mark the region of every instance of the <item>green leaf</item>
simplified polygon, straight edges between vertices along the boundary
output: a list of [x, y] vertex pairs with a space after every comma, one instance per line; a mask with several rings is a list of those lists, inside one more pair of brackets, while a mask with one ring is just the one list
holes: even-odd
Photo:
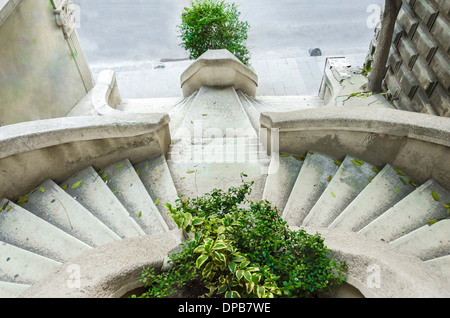
[[205, 220], [205, 218], [198, 217], [192, 220], [192, 224], [193, 226], [197, 226], [203, 224]]
[[154, 204], [157, 205], [160, 203], [161, 199], [162, 198], [158, 198], [155, 202]]
[[82, 184], [83, 180], [81, 180], [75, 183], [71, 186], [72, 189], [76, 189], [77, 188]]
[[246, 257], [242, 256], [238, 256], [234, 258], [233, 261], [237, 263], [240, 263], [246, 260]]
[[188, 171], [185, 173], [189, 174], [192, 174], [196, 172], [194, 171], [190, 170], [192, 171]]
[[68, 186], [68, 184], [65, 185], [61, 187], [63, 190], [66, 190]]
[[208, 260], [209, 256], [207, 254], [203, 254], [199, 256], [196, 261], [196, 266], [199, 270], [201, 266]]
[[236, 291], [229, 291], [225, 294], [225, 298], [241, 298], [239, 293]]
[[399, 188], [397, 187], [395, 187], [395, 191], [398, 192], [399, 192]]
[[204, 245], [200, 245], [194, 249], [194, 253], [204, 253], [205, 251], [205, 245], [203, 244]]
[[378, 173], [380, 171], [375, 167], [373, 167], [372, 170], [374, 173]]
[[244, 275], [244, 272], [246, 271], [242, 270], [237, 270], [236, 272], [236, 276], [238, 280], [241, 280]]
[[330, 182], [332, 178], [331, 174], [327, 179], [327, 182]]
[[258, 286], [256, 290], [257, 297], [260, 298], [264, 298], [265, 294], [265, 288], [262, 286]]
[[228, 287], [225, 283], [224, 285], [219, 286], [218, 290], [217, 288], [217, 293], [220, 294], [225, 293], [227, 291]]
[[237, 265], [235, 264], [237, 263], [232, 262], [228, 264], [228, 266], [231, 272], [234, 274], [236, 270]]
[[434, 220], [430, 220], [426, 222], [428, 225], [431, 225], [437, 222], [437, 220], [433, 219]]
[[343, 163], [342, 162], [338, 160], [334, 160], [334, 164], [338, 166], [339, 166]]
[[332, 197], [335, 198], [336, 198], [336, 194], [333, 192], [331, 192]]
[[440, 199], [437, 193], [433, 191], [432, 192], [432, 196], [435, 201], [440, 202]]
[[359, 166], [363, 165], [359, 162], [355, 160], [352, 160], [351, 162], [356, 165]]
[[119, 165], [114, 168], [120, 169], [118, 168], [122, 168], [125, 166], [123, 165]]
[[45, 192], [45, 189], [42, 187], [41, 188], [40, 186], [39, 191], [43, 193]]
[[223, 241], [219, 240], [214, 244], [213, 249], [214, 250], [219, 250], [226, 249], [228, 248], [227, 243], [226, 245]]
[[252, 276], [250, 272], [248, 271], [244, 271], [244, 279], [248, 282], [252, 282]]
[[140, 211], [138, 215], [138, 218], [141, 218], [142, 216], [142, 212]]
[[214, 259], [219, 262], [222, 263], [226, 263], [226, 258], [225, 254], [217, 251], [214, 251], [213, 254]]

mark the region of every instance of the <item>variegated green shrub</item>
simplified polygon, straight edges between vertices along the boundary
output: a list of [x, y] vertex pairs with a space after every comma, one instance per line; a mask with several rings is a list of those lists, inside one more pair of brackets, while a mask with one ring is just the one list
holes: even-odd
[[167, 271], [157, 275], [153, 270], [146, 269], [141, 276], [149, 290], [141, 297], [155, 297], [166, 296], [193, 280], [204, 286], [204, 297], [256, 298], [291, 297], [312, 297], [320, 293], [330, 291], [345, 279], [342, 272], [344, 266], [327, 258], [328, 251], [319, 235], [310, 235], [302, 230], [292, 232], [278, 214], [278, 210], [265, 201], [254, 203], [246, 200], [251, 191], [252, 182], [244, 182], [241, 186], [227, 191], [215, 190], [208, 194], [194, 199], [180, 198], [175, 206], [166, 203], [169, 213], [178, 226], [190, 235], [191, 239], [184, 243], [182, 252], [171, 255], [172, 267]]

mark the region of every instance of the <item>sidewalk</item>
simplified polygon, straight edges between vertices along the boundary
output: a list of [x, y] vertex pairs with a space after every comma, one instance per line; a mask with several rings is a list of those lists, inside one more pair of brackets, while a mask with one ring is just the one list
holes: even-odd
[[[298, 96], [317, 95], [319, 91], [326, 58], [326, 56], [314, 57], [308, 57], [286, 58], [260, 59], [251, 61], [253, 67], [257, 73], [259, 78], [259, 86], [257, 90], [257, 96]], [[182, 93], [180, 85], [180, 76], [193, 61], [175, 61], [177, 62], [155, 63], [148, 63], [140, 66], [136, 65], [129, 67], [124, 66], [116, 68], [110, 68], [116, 71], [117, 80], [122, 99], [160, 98], [169, 97], [182, 97]], [[365, 57], [365, 54], [345, 54], [340, 56], [346, 57], [353, 66], [363, 66]], [[93, 73], [95, 80], [100, 70], [94, 68]]]

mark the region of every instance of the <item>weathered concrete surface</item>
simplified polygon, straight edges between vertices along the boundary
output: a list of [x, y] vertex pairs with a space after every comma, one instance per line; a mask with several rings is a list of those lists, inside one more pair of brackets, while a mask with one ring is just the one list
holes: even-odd
[[150, 114], [137, 118], [132, 114], [128, 115], [124, 114], [120, 119], [112, 117], [83, 117], [55, 119], [10, 125], [0, 128], [0, 164], [1, 170], [0, 185], [0, 197], [6, 197], [13, 200], [29, 192], [46, 179], [52, 179], [56, 182], [61, 182], [90, 165], [97, 169], [113, 162], [128, 158], [133, 162], [141, 161], [167, 152], [170, 142], [170, 137], [168, 125], [168, 116], [164, 114]]
[[[20, 297], [25, 298], [111, 298], [120, 297], [129, 291], [140, 286], [138, 280], [144, 267], [154, 267], [159, 270], [165, 262], [169, 251], [181, 244], [179, 233], [175, 232], [167, 232], [162, 234], [136, 237], [122, 240], [118, 242], [102, 246], [72, 259], [60, 267], [58, 270], [26, 290]], [[75, 279], [79, 273], [79, 282]]]
[[388, 163], [404, 172], [419, 183], [425, 182], [429, 179], [434, 179], [447, 189], [450, 189], [450, 177], [446, 171], [450, 171], [450, 162], [446, 159], [450, 154], [450, 122], [448, 118], [391, 109], [374, 109], [369, 112], [364, 108], [338, 107], [326, 107], [314, 109], [307, 109], [295, 112], [273, 113], [261, 113], [261, 127], [272, 129], [279, 129], [280, 140], [279, 149], [281, 153], [304, 154], [309, 151], [315, 151], [329, 155], [335, 158], [342, 159], [348, 154], [370, 163], [380, 168]]

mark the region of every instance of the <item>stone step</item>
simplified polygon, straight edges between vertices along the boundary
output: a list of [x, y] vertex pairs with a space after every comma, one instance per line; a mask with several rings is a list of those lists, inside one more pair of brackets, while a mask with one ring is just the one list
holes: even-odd
[[299, 173], [296, 181], [284, 210], [283, 217], [288, 224], [296, 226], [300, 226], [314, 205], [328, 185], [335, 174], [339, 167], [334, 161], [333, 159], [319, 153], [308, 153], [305, 158], [303, 165]]
[[273, 109], [272, 111], [282, 112], [300, 110], [298, 109], [316, 108], [324, 106], [324, 101], [318, 96], [256, 96], [258, 97], [249, 99], [253, 99], [257, 107], [269, 107]]
[[125, 159], [110, 165], [103, 169], [103, 178], [108, 186], [127, 210], [129, 214], [139, 225], [146, 234], [153, 234], [162, 233], [168, 231], [167, 225], [158, 210], [153, 201], [131, 163], [128, 159]]
[[260, 112], [253, 104], [248, 98], [249, 97], [240, 91], [237, 92], [237, 93], [240, 100], [241, 104], [249, 119], [252, 124], [253, 127], [258, 134], [260, 127]]
[[0, 240], [7, 243], [53, 260], [61, 262], [65, 262], [71, 258], [79, 255], [91, 249], [91, 247], [47, 222], [21, 207], [4, 198], [0, 203], [2, 210], [0, 213]]
[[425, 261], [426, 264], [431, 268], [431, 272], [439, 275], [447, 279], [450, 284], [450, 255], [440, 257]]
[[366, 187], [328, 227], [357, 232], [412, 192], [416, 187], [411, 179], [400, 171], [393, 168], [389, 165], [386, 165], [373, 179]]
[[282, 213], [297, 179], [297, 177], [303, 164], [303, 160], [300, 158], [295, 156], [282, 154], [278, 156], [273, 156], [270, 164], [262, 198], [270, 202], [279, 209], [280, 216]]
[[190, 139], [228, 137], [250, 137], [257, 135], [248, 117], [241, 104], [236, 92], [233, 87], [220, 88], [210, 87], [202, 87], [186, 114], [183, 121], [173, 137], [172, 140], [185, 139]]
[[[66, 188], [66, 192], [119, 236], [122, 238], [127, 238], [145, 234], [133, 218], [131, 218], [127, 210], [122, 205], [115, 195], [111, 191], [93, 167], [87, 167], [61, 184], [61, 186]], [[68, 185], [73, 185], [82, 180], [81, 186], [74, 188]]]
[[[425, 225], [430, 220], [447, 218], [447, 208], [441, 205], [450, 201], [450, 193], [432, 179], [423, 184], [406, 197], [358, 232], [374, 240], [382, 240], [386, 242], [390, 242], [400, 237]], [[433, 193], [436, 198], [433, 197]]]
[[374, 166], [350, 156], [346, 156], [336, 173], [314, 206], [304, 220], [302, 226], [321, 227], [328, 227], [339, 215], [361, 192], [370, 182], [371, 178], [375, 177], [376, 173], [372, 170]]
[[125, 99], [118, 105], [116, 107], [117, 110], [134, 113], [168, 113], [177, 108], [185, 103], [186, 99], [179, 97], [171, 97], [169, 98], [154, 98], [132, 99]]
[[0, 298], [6, 299], [7, 298], [17, 298], [30, 287], [32, 286], [30, 285], [19, 284], [0, 281]]
[[[23, 207], [37, 216], [67, 233], [93, 247], [99, 246], [120, 240], [120, 237], [116, 234], [90, 212], [86, 209], [52, 180], [46, 180], [39, 186], [37, 190], [31, 193], [27, 197], [27, 201], [23, 203]], [[69, 184], [68, 187], [83, 187], [83, 182], [80, 180], [73, 184]]]
[[61, 263], [44, 257], [42, 256], [3, 242], [0, 242], [0, 256], [1, 254], [0, 263], [0, 281], [27, 285], [31, 285], [48, 275], [57, 270], [61, 264]]
[[171, 160], [182, 162], [200, 162], [233, 163], [243, 163], [247, 162], [251, 163], [255, 163], [264, 158], [268, 158], [262, 146], [259, 142], [257, 138], [253, 137], [247, 138], [212, 138], [174, 140], [168, 154]]
[[261, 200], [263, 190], [265, 181], [265, 173], [267, 173], [267, 163], [259, 161], [253, 162], [249, 161], [237, 162], [206, 162], [202, 160], [185, 161], [178, 158], [171, 159], [173, 156], [169, 155], [167, 161], [172, 178], [178, 194], [188, 197], [194, 198], [209, 193], [214, 189], [221, 189], [226, 191], [231, 187], [239, 186], [242, 182], [241, 174], [248, 175], [243, 179], [246, 181], [254, 181], [253, 190], [249, 199], [257, 201]]
[[178, 228], [175, 223], [167, 213], [169, 211], [163, 206], [167, 203], [171, 203], [174, 207], [178, 198], [178, 194], [176, 189], [168, 166], [165, 157], [163, 155], [147, 160], [146, 160], [134, 166], [143, 184], [159, 211], [162, 217], [170, 230]]
[[389, 244], [394, 246], [409, 254], [416, 256], [425, 261], [444, 256], [450, 254], [450, 219], [443, 219], [431, 225], [425, 225], [389, 243]]

